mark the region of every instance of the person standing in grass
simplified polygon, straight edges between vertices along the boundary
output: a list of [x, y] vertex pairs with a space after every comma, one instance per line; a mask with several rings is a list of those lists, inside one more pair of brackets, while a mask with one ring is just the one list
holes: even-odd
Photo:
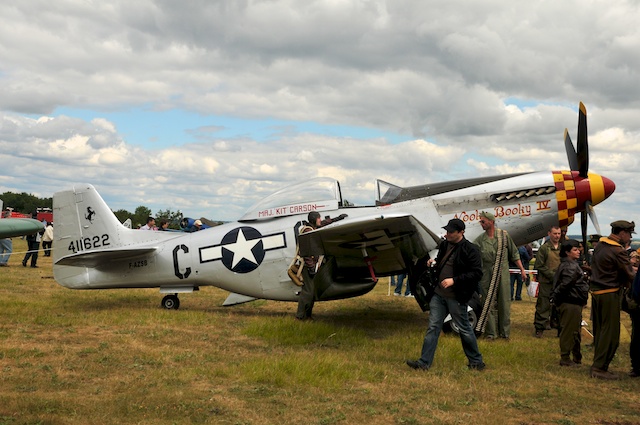
[[26, 236], [27, 246], [28, 244], [28, 250], [25, 255], [22, 262], [23, 267], [27, 267], [27, 263], [30, 258], [31, 260], [31, 268], [37, 268], [38, 250], [39, 252], [41, 237], [41, 233], [39, 232], [34, 234]]
[[[295, 318], [298, 320], [312, 320], [312, 312], [317, 295], [317, 289], [314, 280], [319, 268], [322, 264], [324, 256], [308, 255], [304, 257], [304, 262], [302, 276], [303, 284], [299, 295], [297, 312]], [[322, 221], [321, 216], [317, 211], [313, 211], [308, 214], [308, 220], [300, 229], [300, 234], [306, 233], [320, 228], [347, 217], [347, 214], [342, 214], [338, 217], [332, 218], [327, 217]]]
[[526, 272], [523, 266], [518, 249], [510, 236], [506, 231], [495, 226], [495, 216], [489, 212], [481, 211], [479, 221], [484, 232], [476, 238], [474, 242], [480, 249], [483, 271], [480, 287], [483, 297], [483, 308], [475, 329], [479, 333], [484, 333], [487, 340], [494, 340], [498, 337], [508, 341], [510, 337], [510, 319], [511, 297], [509, 265], [509, 261], [513, 262], [520, 271], [522, 279], [526, 279]]
[[12, 238], [4, 238], [0, 240], [0, 267], [7, 267], [9, 259], [12, 253]]
[[42, 247], [44, 251], [44, 257], [50, 257], [51, 253], [53, 238], [53, 223], [51, 222], [46, 224], [44, 233], [42, 237]]
[[538, 273], [539, 290], [534, 317], [535, 337], [542, 338], [544, 330], [551, 330], [551, 305], [549, 301], [549, 296], [553, 286], [553, 279], [556, 271], [560, 264], [560, 255], [562, 231], [559, 226], [552, 226], [548, 232], [548, 240], [541, 246], [536, 255], [534, 266]]
[[[477, 288], [477, 283], [482, 277], [482, 266], [480, 252], [476, 246], [464, 238], [465, 225], [462, 220], [453, 218], [449, 221], [447, 225], [443, 227], [446, 231], [445, 240], [441, 243], [435, 263], [439, 283], [429, 303], [430, 312], [429, 317], [429, 324], [423, 343], [421, 357], [417, 360], [409, 360], [405, 363], [413, 369], [427, 370], [431, 367], [444, 321], [445, 317], [450, 314], [455, 325], [457, 325], [464, 352], [469, 362], [468, 369], [482, 370], [486, 367], [480, 352], [475, 334], [468, 319], [467, 304]], [[433, 259], [429, 259], [427, 264], [432, 267]]]
[[559, 316], [560, 333], [559, 342], [561, 359], [559, 365], [564, 366], [576, 366], [581, 364], [582, 356], [580, 349], [581, 339], [580, 331], [582, 319], [582, 309], [587, 304], [589, 286], [578, 260], [581, 254], [579, 241], [569, 239], [562, 243], [560, 253], [561, 262], [555, 273], [553, 281], [553, 288], [550, 295], [550, 302], [556, 306]]
[[591, 377], [610, 380], [620, 379], [618, 375], [608, 371], [609, 366], [615, 355], [619, 345], [620, 335], [620, 316], [622, 297], [622, 289], [626, 287], [633, 281], [634, 277], [627, 253], [624, 247], [630, 242], [635, 226], [634, 222], [619, 220], [611, 223], [611, 234], [607, 237], [602, 237], [594, 250], [592, 259], [591, 268], [590, 290], [592, 295], [592, 307], [594, 338], [594, 348], [593, 363], [591, 367]]
[[632, 378], [640, 377], [640, 275], [637, 271], [631, 287], [630, 295], [635, 306], [628, 304], [628, 309], [627, 311], [631, 319], [632, 329], [631, 333], [630, 350], [631, 369], [628, 375]]

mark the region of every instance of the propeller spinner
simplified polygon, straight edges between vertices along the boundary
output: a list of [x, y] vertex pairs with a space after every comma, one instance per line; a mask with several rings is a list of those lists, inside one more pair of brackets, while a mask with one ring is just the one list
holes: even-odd
[[615, 185], [613, 181], [605, 177], [595, 174], [589, 172], [589, 157], [588, 146], [587, 117], [585, 105], [581, 102], [579, 106], [579, 113], [577, 137], [577, 152], [566, 128], [564, 133], [565, 147], [569, 163], [574, 179], [577, 198], [577, 208], [581, 213], [581, 227], [583, 243], [586, 249], [587, 235], [587, 216], [590, 217], [597, 232], [601, 234], [600, 227], [593, 206], [603, 201], [611, 195], [615, 190]]

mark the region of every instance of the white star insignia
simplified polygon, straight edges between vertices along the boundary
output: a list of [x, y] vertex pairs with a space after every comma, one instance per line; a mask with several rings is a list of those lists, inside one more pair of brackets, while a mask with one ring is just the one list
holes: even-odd
[[252, 250], [260, 241], [260, 239], [246, 240], [243, 230], [241, 229], [238, 233], [237, 238], [235, 243], [225, 245], [224, 248], [229, 250], [229, 251], [233, 252], [232, 268], [235, 268], [236, 266], [243, 258], [257, 265], [258, 263], [252, 251]]

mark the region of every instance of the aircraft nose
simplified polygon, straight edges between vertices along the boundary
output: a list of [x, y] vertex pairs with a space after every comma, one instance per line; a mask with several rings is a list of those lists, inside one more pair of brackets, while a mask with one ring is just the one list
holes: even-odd
[[578, 200], [578, 209], [582, 212], [585, 208], [585, 202], [590, 201], [591, 205], [596, 205], [609, 197], [615, 190], [615, 183], [611, 180], [603, 176], [593, 173], [589, 173], [586, 179], [575, 174], [574, 178], [576, 189], [576, 193]]

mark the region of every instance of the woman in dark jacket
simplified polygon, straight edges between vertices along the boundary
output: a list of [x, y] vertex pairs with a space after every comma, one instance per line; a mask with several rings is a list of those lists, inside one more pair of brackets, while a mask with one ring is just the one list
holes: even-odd
[[[550, 298], [557, 309], [559, 316], [560, 331], [559, 340], [561, 359], [560, 366], [576, 366], [581, 363], [582, 356], [580, 351], [581, 335], [582, 309], [587, 304], [589, 286], [585, 278], [584, 273], [577, 260], [580, 256], [579, 242], [574, 240], [567, 240], [562, 244], [560, 253], [561, 263], [554, 276], [553, 287]], [[569, 355], [573, 354], [573, 362]]]

